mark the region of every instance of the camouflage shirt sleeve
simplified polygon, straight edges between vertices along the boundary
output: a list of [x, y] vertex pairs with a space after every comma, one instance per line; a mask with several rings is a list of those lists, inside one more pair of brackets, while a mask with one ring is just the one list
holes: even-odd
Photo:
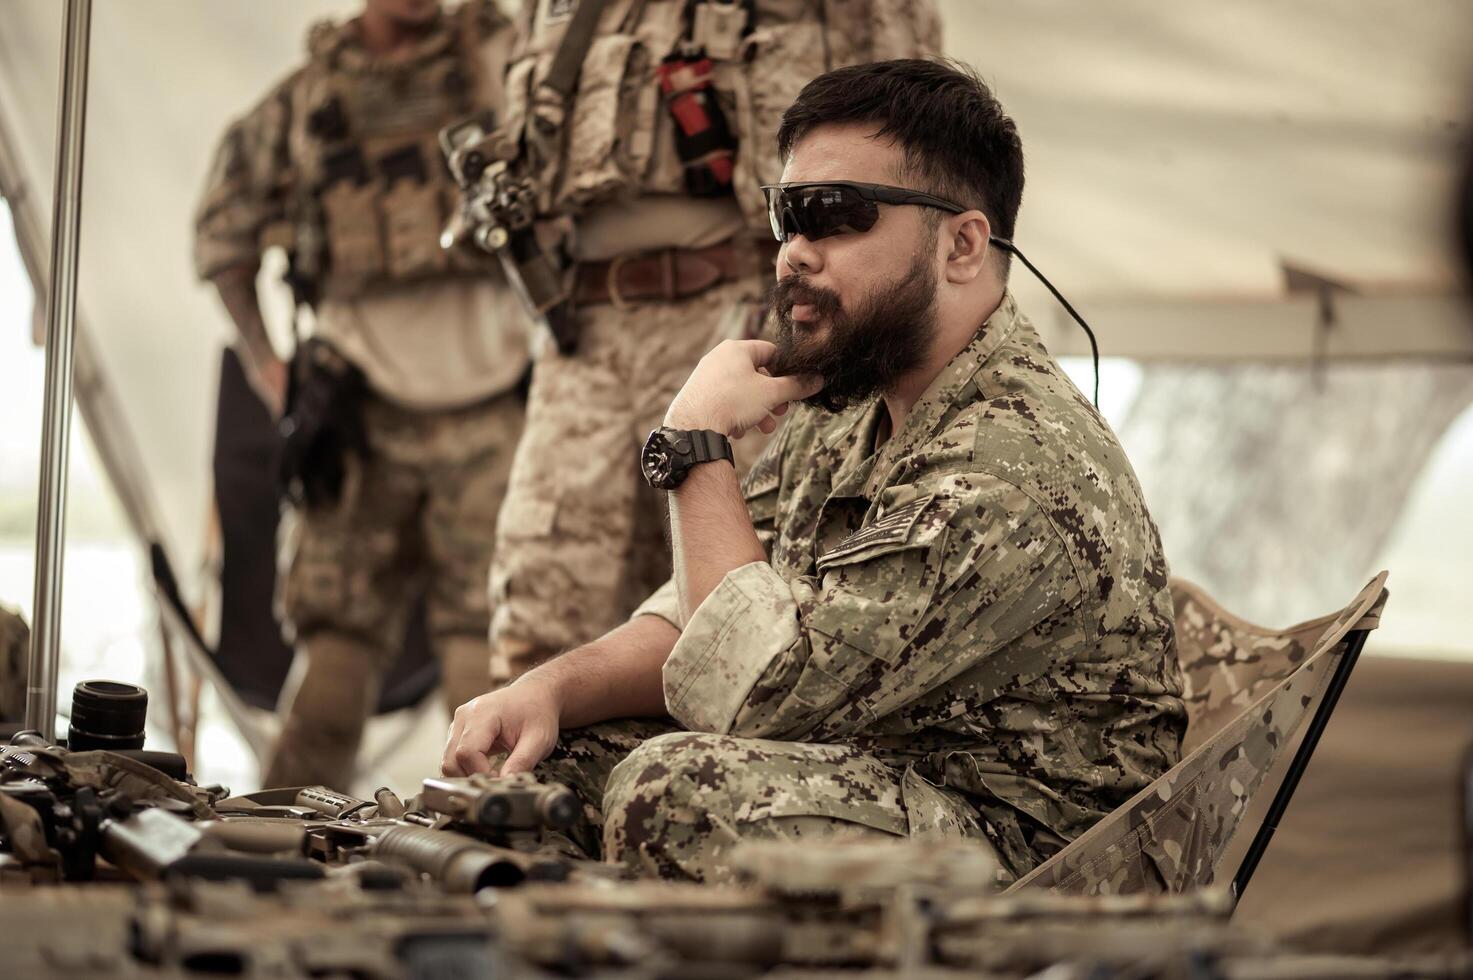
[[675, 580], [671, 578], [637, 608], [630, 619], [643, 615], [655, 615], [667, 621], [678, 630], [682, 628], [679, 605], [679, 598]]
[[[770, 556], [776, 535], [775, 518], [776, 488], [790, 428], [784, 427], [770, 440], [742, 481], [743, 493], [754, 528], [763, 550]], [[641, 615], [655, 615], [664, 619], [678, 630], [682, 630], [685, 625], [681, 617], [678, 590], [675, 580], [671, 578], [636, 609], [630, 618]]]
[[[1020, 488], [987, 474], [953, 474], [941, 479], [896, 486], [883, 490], [879, 517], [817, 558], [816, 574], [786, 579], [768, 563], [752, 563], [730, 572], [692, 615], [666, 665], [663, 678], [667, 705], [673, 717], [692, 730], [765, 738], [840, 738], [862, 732], [875, 720], [916, 701], [991, 658], [1047, 618], [1058, 616], [1080, 601], [1081, 585], [1060, 537], [1037, 503]], [[1038, 665], [998, 665], [995, 671], [976, 671], [1000, 689], [1012, 674]], [[990, 696], [972, 687], [969, 698]]]
[[288, 145], [292, 80], [288, 79], [248, 114], [228, 125], [217, 147], [195, 218], [194, 264], [197, 275], [205, 280], [230, 267], [257, 264], [261, 253], [260, 238], [262, 228], [285, 217], [286, 189], [290, 171]]

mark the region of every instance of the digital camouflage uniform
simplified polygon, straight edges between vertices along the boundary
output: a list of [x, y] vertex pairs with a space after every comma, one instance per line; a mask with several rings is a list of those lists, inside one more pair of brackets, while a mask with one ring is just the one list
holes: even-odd
[[657, 736], [648, 722], [618, 722], [564, 734], [543, 771], [584, 793], [608, 856], [668, 876], [721, 877], [727, 844], [740, 837], [855, 831], [899, 835], [961, 835], [988, 840], [1010, 876], [1022, 876], [1175, 764], [1185, 723], [1166, 562], [1131, 467], [1109, 427], [1063, 374], [1009, 295], [975, 338], [936, 378], [893, 437], [874, 450], [886, 407], [878, 399], [835, 416], [801, 407], [745, 479], [748, 509], [771, 560], [734, 569], [682, 625], [672, 581], [640, 608], [682, 628], [663, 673], [667, 708], [682, 730]]
[[488, 579], [495, 524], [525, 412], [520, 387], [529, 366], [528, 321], [510, 288], [486, 270], [489, 261], [444, 251], [438, 237], [457, 200], [437, 142], [439, 128], [500, 105], [505, 61], [515, 29], [491, 4], [474, 2], [447, 9], [411, 49], [386, 61], [364, 49], [354, 21], [314, 26], [308, 40], [309, 60], [225, 132], [198, 216], [196, 265], [203, 279], [235, 266], [253, 267], [266, 247], [281, 245], [292, 255], [294, 275], [311, 283], [315, 332], [365, 373], [368, 389], [360, 408], [367, 452], [348, 455], [341, 498], [300, 508], [283, 523], [283, 568], [278, 582], [283, 618], [306, 654], [287, 683], [284, 731], [264, 779], [267, 785], [321, 783], [342, 788], [348, 779], [365, 719], [377, 703], [381, 673], [402, 645], [411, 603], [425, 593], [431, 646], [441, 663], [442, 689], [451, 709], [487, 689], [490, 682]]
[[24, 719], [27, 695], [27, 685], [30, 632], [28, 624], [15, 612], [0, 604], [0, 722], [12, 721], [19, 722]]
[[[759, 185], [778, 181], [782, 168], [774, 138], [782, 114], [810, 78], [843, 64], [938, 53], [940, 24], [932, 0], [755, 0], [753, 22], [732, 44], [699, 46], [713, 59], [712, 88], [737, 145], [730, 193], [717, 197], [689, 197], [656, 73], [663, 58], [683, 47], [705, 7], [740, 12], [744, 5], [681, 0], [609, 0], [583, 65], [560, 146], [544, 150], [535, 165], [545, 217], [572, 217], [571, 251], [580, 262], [606, 262], [732, 242], [750, 271], [683, 298], [581, 304], [576, 312], [581, 335], [575, 352], [562, 355], [549, 345], [535, 365], [526, 427], [501, 522], [492, 574], [494, 671], [501, 680], [521, 673], [555, 652], [589, 641], [621, 623], [669, 574], [670, 556], [664, 537], [662, 502], [638, 474], [638, 451], [701, 356], [723, 338], [755, 335], [774, 273], [755, 243], [772, 239]], [[539, 142], [530, 109], [577, 5], [573, 0], [523, 0], [520, 41], [508, 71], [506, 127], [531, 147]], [[735, 445], [740, 469], [757, 456], [763, 436], [755, 432]]]

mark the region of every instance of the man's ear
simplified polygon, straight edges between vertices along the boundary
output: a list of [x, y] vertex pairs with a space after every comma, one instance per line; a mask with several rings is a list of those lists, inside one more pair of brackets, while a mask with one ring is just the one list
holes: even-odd
[[974, 209], [948, 218], [942, 225], [942, 235], [949, 235], [950, 250], [947, 256], [945, 272], [946, 280], [953, 284], [964, 285], [973, 281], [983, 270], [991, 252], [990, 242], [991, 230], [989, 220], [983, 212]]

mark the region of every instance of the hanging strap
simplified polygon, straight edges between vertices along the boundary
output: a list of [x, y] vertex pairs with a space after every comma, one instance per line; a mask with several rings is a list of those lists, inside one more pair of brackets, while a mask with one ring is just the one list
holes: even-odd
[[576, 89], [581, 67], [594, 38], [602, 12], [606, 7], [609, 0], [579, 0], [577, 8], [556, 52], [548, 74], [540, 86], [558, 94], [565, 103]]

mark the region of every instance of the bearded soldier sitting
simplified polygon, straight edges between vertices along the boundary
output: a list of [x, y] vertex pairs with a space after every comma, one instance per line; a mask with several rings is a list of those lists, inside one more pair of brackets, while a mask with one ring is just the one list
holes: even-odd
[[[641, 463], [651, 484], [668, 492], [674, 576], [621, 627], [458, 709], [442, 762], [446, 773], [535, 771], [574, 787], [590, 817], [577, 842], [591, 853], [663, 876], [716, 880], [728, 875], [731, 846], [742, 839], [854, 834], [970, 838], [990, 843], [1008, 875], [1022, 876], [1177, 762], [1185, 723], [1164, 556], [1135, 476], [1112, 431], [1054, 361], [1006, 287], [1023, 181], [1022, 147], [1014, 125], [984, 84], [963, 68], [909, 59], [841, 69], [813, 80], [786, 114], [779, 135], [785, 182], [764, 189], [779, 253], [775, 343], [728, 341], [702, 359], [648, 443]], [[784, 412], [792, 416], [740, 487], [725, 439], [772, 428]]]

